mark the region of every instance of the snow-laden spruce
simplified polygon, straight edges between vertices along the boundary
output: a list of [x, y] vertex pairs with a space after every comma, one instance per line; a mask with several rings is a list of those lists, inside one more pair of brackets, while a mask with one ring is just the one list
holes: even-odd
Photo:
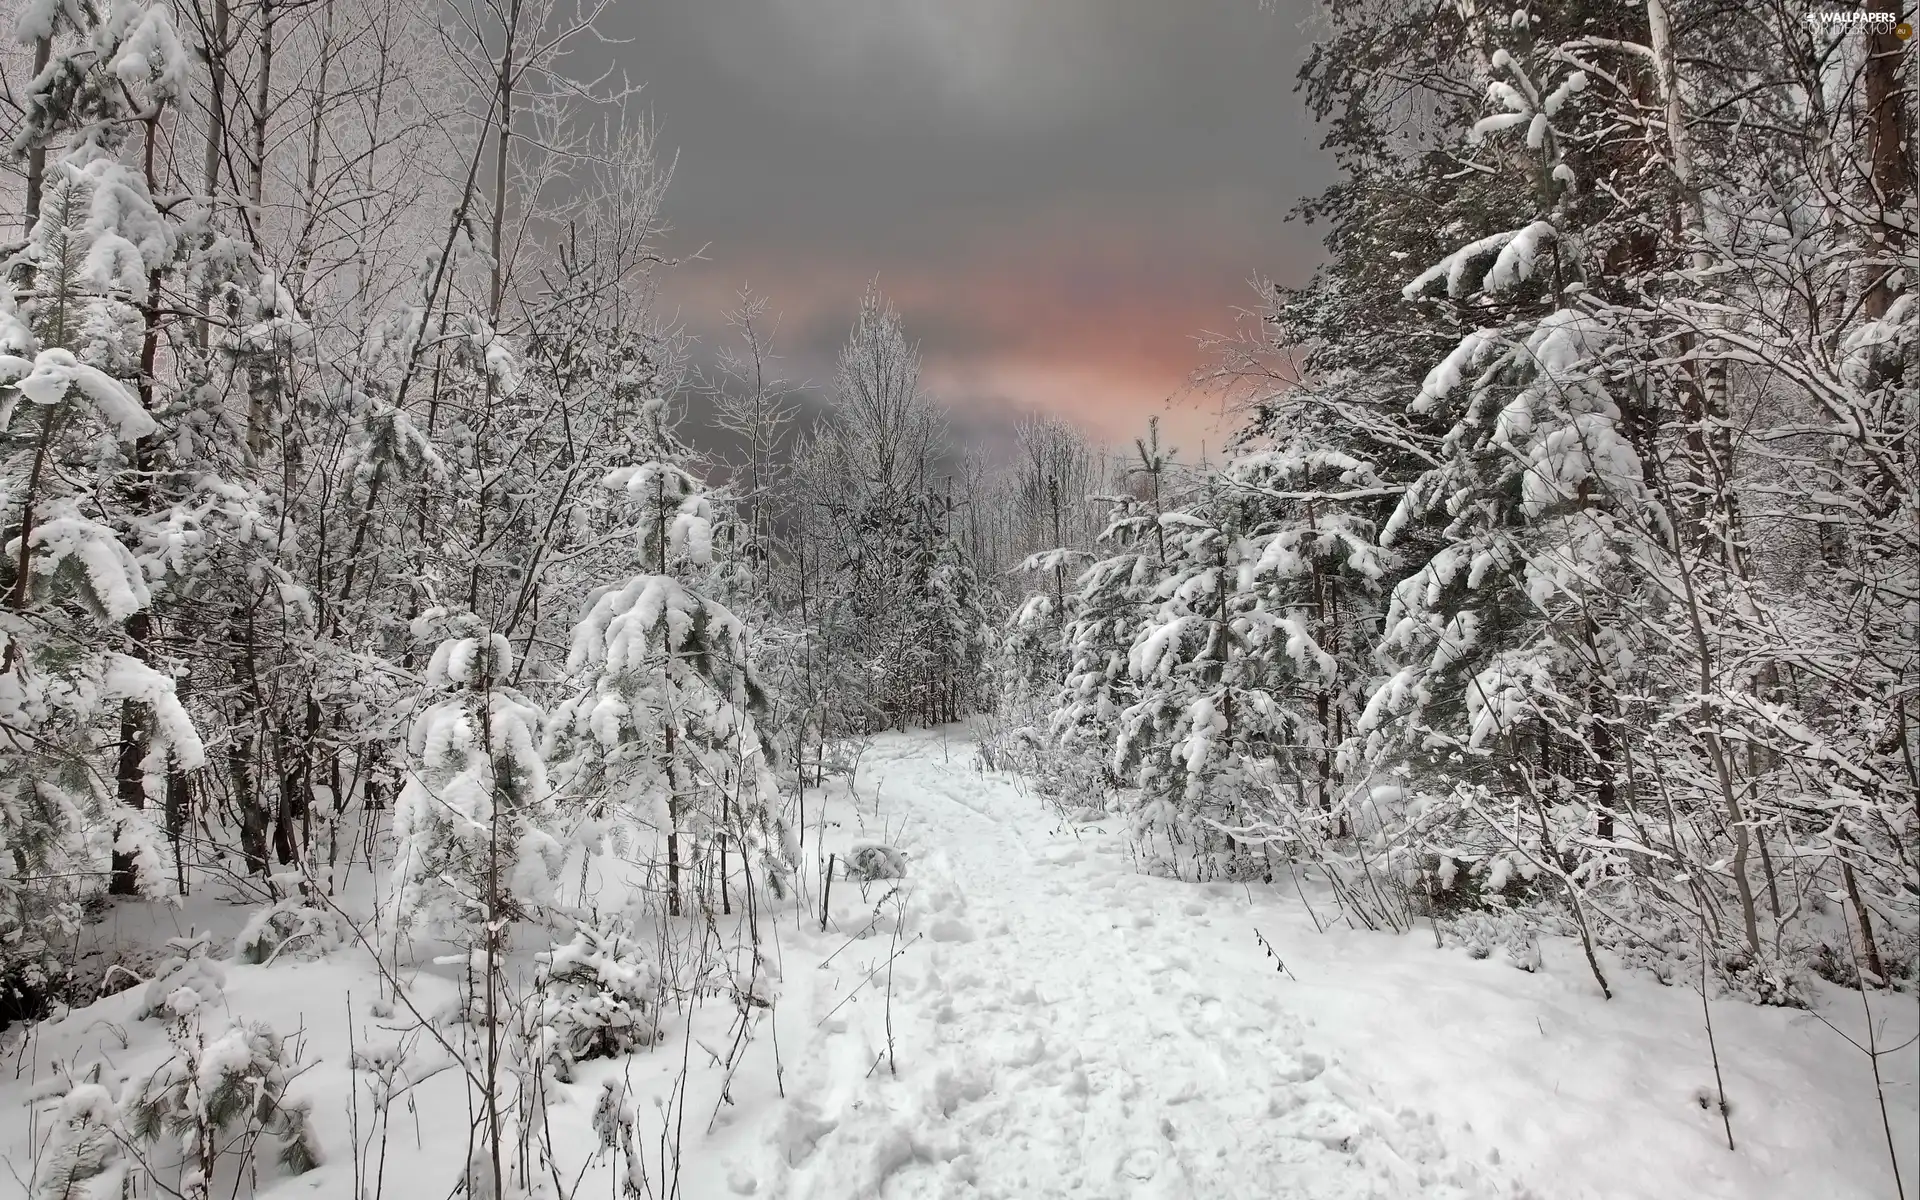
[[393, 881], [386, 928], [390, 937], [404, 939], [417, 927], [451, 939], [471, 936], [488, 923], [549, 901], [565, 857], [561, 843], [548, 831], [553, 821], [552, 793], [543, 756], [544, 718], [538, 707], [504, 681], [512, 679], [512, 652], [506, 638], [472, 621], [430, 611], [415, 622], [415, 635], [425, 639], [441, 633], [424, 677], [432, 702], [413, 722], [408, 741], [410, 769], [395, 804]]
[[[8, 436], [0, 504], [9, 533], [0, 568], [0, 724], [8, 733], [0, 753], [0, 977], [32, 994], [65, 974], [48, 939], [70, 930], [80, 907], [103, 887], [162, 896], [173, 887], [175, 852], [144, 809], [164, 803], [169, 775], [203, 765], [203, 745], [169, 672], [156, 667], [144, 640], [150, 625], [154, 587], [169, 565], [149, 550], [154, 523], [139, 475], [144, 447], [159, 428], [130, 374], [140, 355], [142, 332], [133, 304], [146, 295], [147, 276], [172, 262], [177, 223], [160, 214], [140, 173], [112, 157], [109, 135], [52, 161], [42, 180], [43, 204], [0, 289], [0, 431]], [[106, 120], [166, 99], [175, 79], [167, 12], [130, 7], [98, 31], [92, 52], [61, 57], [33, 86], [60, 81], [61, 95], [37, 101], [21, 140], [72, 127], [75, 104], [92, 103]], [[117, 762], [110, 765], [98, 747], [118, 736]]]
[[[767, 714], [767, 698], [752, 668], [741, 620], [699, 588], [714, 563], [712, 505], [695, 478], [674, 465], [655, 462], [614, 470], [604, 484], [629, 500], [640, 560], [655, 569], [598, 590], [574, 631], [566, 669], [582, 682], [579, 691], [555, 708], [544, 751], [567, 793], [583, 802], [593, 829], [611, 823], [644, 831], [645, 840], [617, 837], [614, 844], [664, 866], [663, 888], [669, 910], [677, 915], [687, 901], [685, 874], [696, 868], [703, 897], [715, 866], [724, 890], [727, 856], [777, 894], [783, 893], [794, 853], [787, 843], [769, 744], [757, 722]], [[656, 836], [665, 858], [654, 859]]]

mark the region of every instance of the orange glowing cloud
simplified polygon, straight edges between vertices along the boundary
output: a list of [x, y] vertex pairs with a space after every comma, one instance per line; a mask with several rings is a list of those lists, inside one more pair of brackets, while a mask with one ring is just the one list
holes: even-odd
[[1187, 381], [1208, 359], [1198, 340], [1203, 331], [1228, 329], [1254, 297], [1248, 283], [1261, 257], [1274, 249], [1245, 209], [1215, 201], [1199, 221], [1189, 207], [1176, 221], [1154, 211], [1092, 219], [1073, 209], [1054, 209], [1018, 225], [969, 223], [947, 214], [928, 214], [943, 235], [938, 246], [802, 253], [789, 247], [714, 248], [705, 259], [678, 267], [666, 290], [691, 325], [706, 331], [743, 282], [768, 296], [783, 320], [782, 338], [792, 355], [830, 372], [830, 354], [845, 334], [857, 296], [871, 278], [901, 310], [922, 351], [924, 384], [964, 418], [969, 407], [1045, 412], [1071, 420], [1102, 440], [1124, 443], [1138, 435], [1155, 414], [1188, 459], [1218, 448], [1233, 426], [1220, 419], [1218, 401], [1197, 393]]

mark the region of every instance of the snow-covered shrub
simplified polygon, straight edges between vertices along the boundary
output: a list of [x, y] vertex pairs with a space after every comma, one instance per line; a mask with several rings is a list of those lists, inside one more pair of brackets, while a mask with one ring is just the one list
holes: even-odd
[[1717, 957], [1720, 977], [1729, 991], [1762, 1006], [1804, 1009], [1812, 1008], [1806, 968], [1770, 946], [1763, 946], [1763, 952], [1756, 957], [1744, 947], [1723, 951]]
[[755, 946], [744, 965], [736, 961], [729, 963], [727, 968], [729, 993], [737, 1006], [744, 1010], [751, 1008], [772, 1008], [779, 999], [782, 989], [783, 977], [776, 958], [766, 953], [763, 947]]
[[1471, 958], [1486, 959], [1499, 952], [1502, 961], [1518, 969], [1534, 973], [1542, 966], [1537, 932], [1524, 914], [1481, 911], [1472, 911], [1449, 920], [1440, 926], [1447, 943], [1463, 947]]
[[448, 936], [472, 931], [485, 922], [518, 914], [549, 899], [563, 856], [560, 844], [543, 828], [550, 815], [550, 791], [542, 748], [544, 715], [530, 699], [504, 683], [512, 675], [512, 652], [505, 636], [483, 629], [474, 618], [432, 610], [413, 622], [416, 637], [443, 634], [426, 672], [425, 684], [438, 698], [413, 723], [408, 742], [411, 767], [394, 813], [395, 861], [390, 936], [403, 939], [418, 925]]
[[289, 898], [257, 911], [235, 939], [235, 958], [248, 964], [264, 964], [285, 955], [308, 958], [319, 957], [340, 946], [347, 939], [340, 918], [333, 910], [312, 906], [297, 898]]
[[33, 1176], [31, 1200], [120, 1200], [127, 1192], [129, 1167], [115, 1126], [119, 1113], [110, 1091], [94, 1079], [75, 1083], [57, 1103], [44, 1149]]
[[864, 882], [871, 882], [904, 878], [907, 873], [907, 858], [905, 853], [894, 847], [875, 843], [864, 843], [854, 847], [846, 859], [846, 867], [849, 877]]
[[1844, 906], [1825, 904], [1815, 897], [1814, 910], [1803, 924], [1806, 945], [1792, 948], [1796, 959], [1812, 974], [1845, 988], [1858, 988], [1864, 979], [1869, 986], [1889, 986], [1898, 989], [1912, 989], [1920, 980], [1920, 941], [1912, 929], [1881, 922], [1874, 930], [1882, 974], [1875, 978], [1870, 967], [1860, 961], [1860, 939], [1857, 932], [1850, 932], [1841, 925], [1852, 915]]
[[61, 1105], [57, 1134], [62, 1162], [92, 1189], [47, 1194], [119, 1198], [114, 1181], [120, 1159], [104, 1152], [103, 1138], [120, 1147], [139, 1146], [138, 1163], [157, 1183], [165, 1176], [169, 1194], [205, 1200], [219, 1171], [233, 1171], [236, 1193], [241, 1179], [254, 1177], [264, 1149], [290, 1174], [304, 1173], [319, 1163], [317, 1146], [308, 1123], [308, 1104], [285, 1094], [298, 1070], [290, 1050], [268, 1026], [238, 1022], [226, 1016], [223, 967], [208, 955], [209, 938], [199, 934], [169, 942], [171, 955], [145, 989], [142, 1017], [165, 1018], [172, 1055], [148, 1073], [127, 1083], [116, 1102], [94, 1069], [71, 1088]]
[[1471, 829], [1455, 823], [1452, 827], [1430, 828], [1417, 831], [1417, 838], [1409, 838], [1417, 877], [1408, 884], [1419, 912], [1430, 912], [1440, 918], [1478, 912], [1501, 913], [1534, 904], [1543, 898], [1539, 870], [1526, 856], [1503, 852], [1474, 835]]
[[1063, 814], [1074, 811], [1122, 811], [1122, 800], [1138, 795], [1137, 789], [1116, 788], [1109, 764], [1101, 757], [1085, 753], [1061, 752], [1050, 750], [1038, 755], [1030, 776], [1040, 794]]
[[1032, 722], [1018, 719], [1010, 710], [1022, 703], [1022, 696], [1004, 693], [998, 706], [975, 720], [976, 755], [980, 768], [985, 771], [1013, 771], [1025, 774], [1031, 771], [1046, 743], [1044, 738]]
[[576, 926], [569, 941], [539, 954], [536, 976], [538, 1019], [548, 1045], [547, 1057], [561, 1080], [571, 1079], [573, 1064], [583, 1060], [616, 1057], [653, 1044], [659, 1037], [655, 1017], [660, 975], [655, 956], [632, 937], [631, 930], [623, 920]]
[[168, 956], [159, 962], [146, 986], [140, 1016], [145, 1019], [174, 1017], [190, 997], [194, 1005], [218, 1003], [226, 984], [226, 969], [210, 955], [211, 937], [201, 932], [169, 939], [165, 947]]
[[266, 1025], [230, 1025], [210, 1036], [201, 1022], [199, 1006], [178, 995], [170, 1037], [175, 1048], [174, 1056], [137, 1084], [123, 1103], [126, 1127], [133, 1136], [157, 1150], [178, 1151], [182, 1156], [182, 1195], [205, 1195], [224, 1156], [257, 1159], [263, 1141], [271, 1148], [274, 1159], [291, 1174], [302, 1174], [319, 1164], [318, 1148], [308, 1124], [308, 1104], [284, 1094], [295, 1072], [282, 1040]]
[[71, 974], [44, 941], [17, 936], [12, 944], [0, 951], [0, 1029], [10, 1028], [17, 1022], [38, 1019], [57, 1009], [60, 1002], [57, 998], [70, 984]]

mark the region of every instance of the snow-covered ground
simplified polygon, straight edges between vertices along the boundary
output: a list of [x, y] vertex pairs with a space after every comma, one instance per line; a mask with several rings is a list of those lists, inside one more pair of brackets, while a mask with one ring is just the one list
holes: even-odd
[[[1615, 999], [1601, 998], [1574, 946], [1547, 942], [1539, 974], [1433, 947], [1431, 937], [1316, 931], [1293, 888], [1183, 883], [1140, 875], [1114, 823], [1061, 824], [1010, 775], [984, 773], [960, 730], [881, 737], [866, 752], [853, 788], [832, 787], [823, 829], [815, 794], [806, 847], [844, 856], [863, 841], [887, 842], [908, 852], [905, 881], [834, 882], [824, 931], [817, 880], [777, 921], [780, 1004], [754, 1013], [736, 1054], [736, 1012], [722, 1001], [697, 1008], [692, 1025], [669, 1017], [662, 1047], [617, 1063], [590, 1063], [572, 1084], [555, 1084], [548, 1135], [577, 1197], [615, 1196], [616, 1162], [596, 1155], [591, 1114], [608, 1086], [637, 1117], [656, 1194], [666, 1196], [658, 1135], [682, 1141], [680, 1197], [900, 1198], [1587, 1197], [1891, 1198], [1896, 1195], [1869, 1061], [1820, 1018], [1864, 1041], [1859, 995], [1824, 990], [1821, 1015], [1715, 1000], [1712, 1011], [1737, 1149], [1729, 1153], [1719, 1113], [1698, 993], [1614, 970]], [[225, 1009], [297, 1037], [301, 1073], [290, 1091], [309, 1100], [322, 1167], [263, 1188], [272, 1196], [373, 1196], [426, 1200], [453, 1187], [475, 1123], [466, 1086], [405, 1007], [381, 1002], [382, 984], [365, 950], [348, 946], [318, 961], [226, 966]], [[160, 1022], [138, 1020], [138, 988], [38, 1028], [8, 1049], [0, 1076], [0, 1196], [23, 1195], [46, 1116], [26, 1117], [46, 1079], [96, 1057], [133, 1076], [168, 1054]], [[1907, 1195], [1920, 1179], [1914, 998], [1873, 996], [1877, 1043], [1906, 1047], [1880, 1061]], [[197, 902], [188, 914], [122, 909], [117, 935], [240, 921]], [[456, 998], [447, 968], [425, 963], [404, 973], [413, 1005], [429, 1016]], [[404, 1063], [384, 1123], [371, 1102], [379, 1063]]]
[[1354, 1072], [1289, 997], [1287, 982], [1257, 946], [1239, 889], [1183, 887], [1134, 875], [1121, 840], [1096, 832], [1050, 834], [1037, 806], [1006, 779], [985, 779], [970, 768], [971, 747], [929, 747], [925, 738], [895, 738], [870, 751], [866, 767], [882, 816], [899, 823], [918, 883], [914, 903], [925, 938], [894, 966], [894, 1041], [900, 1076], [865, 1069], [885, 1048], [884, 1015], [871, 1000], [813, 1040], [800, 1071], [809, 1099], [793, 1106], [768, 1165], [778, 1193], [797, 1196], [1230, 1197], [1504, 1196], [1516, 1190], [1478, 1154], [1451, 1149], [1451, 1130], [1430, 1111], [1403, 1107], [1364, 1073]]
[[[1574, 945], [1548, 942], [1540, 974], [1434, 947], [1430, 938], [1345, 931], [1318, 934], [1297, 896], [1220, 883], [1196, 885], [1139, 875], [1113, 824], [1061, 826], [1010, 777], [981, 774], [970, 746], [924, 734], [885, 738], [864, 759], [861, 784], [912, 855], [923, 937], [893, 964], [893, 1039], [900, 1075], [867, 1069], [887, 1045], [878, 996], [849, 1005], [810, 1041], [793, 1073], [804, 1080], [765, 1167], [773, 1194], [800, 1196], [1364, 1197], [1533, 1196], [1546, 1200], [1611, 1197], [1894, 1197], [1894, 1186], [1869, 1062], [1812, 1014], [1717, 1001], [1712, 1005], [1737, 1151], [1728, 1152], [1719, 1113], [1699, 1102], [1714, 1086], [1698, 993], [1614, 971], [1615, 999], [1602, 999]], [[1909, 1044], [1883, 1062], [1892, 1127], [1909, 1196], [1919, 1168], [1914, 998], [1875, 997], [1879, 1045]], [[1825, 991], [1826, 1019], [1864, 1041], [1858, 995]], [[857, 962], [885, 959], [883, 944]]]

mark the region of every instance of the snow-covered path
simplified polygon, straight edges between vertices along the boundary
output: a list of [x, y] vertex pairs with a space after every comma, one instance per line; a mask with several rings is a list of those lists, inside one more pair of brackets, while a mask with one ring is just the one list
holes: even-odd
[[[1486, 1167], [1449, 1153], [1430, 1115], [1393, 1106], [1343, 1064], [1286, 1005], [1284, 978], [1254, 943], [1243, 891], [1231, 885], [1183, 886], [1137, 875], [1116, 838], [1079, 839], [1050, 825], [1039, 804], [1007, 779], [980, 774], [970, 745], [944, 746], [923, 736], [881, 739], [861, 766], [861, 792], [878, 792], [877, 816], [911, 855], [911, 885], [901, 937], [908, 950], [893, 962], [891, 1019], [898, 1076], [888, 1073], [884, 982], [891, 931], [856, 941], [838, 975], [856, 983], [880, 971], [850, 1004], [841, 987], [817, 987], [809, 1042], [787, 1075], [791, 1103], [764, 1174], [765, 1193], [799, 1198], [906, 1197], [1473, 1197], [1517, 1194]], [[873, 909], [843, 883], [835, 917], [855, 929]], [[831, 930], [812, 951], [847, 940]]]
[[[779, 1003], [756, 1012], [749, 1037], [730, 1003], [675, 1010], [658, 1051], [584, 1064], [574, 1083], [551, 1083], [548, 1129], [575, 1196], [613, 1196], [633, 1161], [603, 1151], [594, 1116], [610, 1082], [625, 1099], [654, 1191], [699, 1200], [745, 1195], [783, 1200], [1373, 1198], [1524, 1200], [1894, 1200], [1896, 1153], [1909, 1197], [1920, 1171], [1920, 1009], [1911, 995], [1815, 988], [1816, 1011], [1759, 1008], [1731, 996], [1711, 1001], [1719, 1064], [1703, 1032], [1701, 996], [1605, 958], [1615, 996], [1602, 999], [1576, 942], [1543, 938], [1541, 970], [1530, 973], [1411, 936], [1328, 928], [1335, 909], [1313, 889], [1184, 883], [1137, 874], [1120, 831], [1108, 823], [1061, 825], [1012, 776], [981, 773], [972, 744], [934, 731], [877, 739], [860, 765], [853, 799], [836, 779], [822, 838], [819, 793], [809, 792], [807, 856], [878, 840], [909, 852], [905, 884], [836, 882], [826, 931], [819, 930], [819, 893], [795, 898], [764, 926], [780, 957]], [[323, 1164], [316, 1173], [265, 1179], [261, 1196], [445, 1195], [471, 1148], [473, 1095], [410, 1014], [456, 1012], [455, 986], [431, 967], [403, 973], [409, 1001], [397, 1014], [373, 958], [351, 944], [314, 958], [224, 962], [223, 1010], [288, 1034]], [[29, 1030], [0, 1079], [0, 1200], [25, 1193], [46, 1128], [48, 1082], [97, 1061], [130, 1080], [154, 1071], [173, 1054], [163, 1023], [140, 1019], [148, 992], [137, 986]], [[248, 912], [203, 892], [185, 912], [153, 904], [115, 909], [108, 944], [156, 946], [195, 927], [229, 939]], [[371, 1060], [397, 1064], [406, 1102], [377, 1107]], [[1882, 1050], [1880, 1088], [1864, 1052], [1870, 1027]], [[1738, 1149], [1713, 1103], [1722, 1078]]]

